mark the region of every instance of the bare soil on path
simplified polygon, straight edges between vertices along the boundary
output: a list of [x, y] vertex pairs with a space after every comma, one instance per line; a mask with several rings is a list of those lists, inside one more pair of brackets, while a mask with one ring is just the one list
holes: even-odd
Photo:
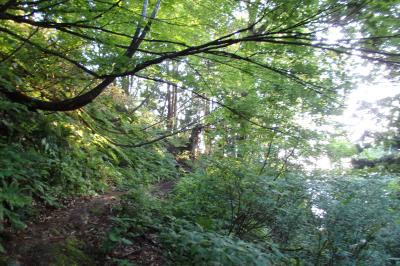
[[[116, 226], [116, 222], [111, 218], [116, 215], [115, 211], [121, 203], [121, 197], [128, 192], [112, 190], [106, 193], [95, 196], [82, 197], [66, 202], [62, 208], [53, 210], [46, 209], [38, 217], [27, 224], [27, 229], [23, 231], [8, 231], [4, 233], [6, 256], [0, 257], [0, 265], [11, 266], [47, 266], [52, 265], [56, 266], [91, 265], [117, 265], [116, 259], [126, 259], [135, 263], [133, 265], [149, 265], [156, 266], [166, 264], [162, 254], [161, 246], [157, 243], [155, 234], [151, 232], [145, 235], [138, 236], [133, 245], [127, 246], [121, 245], [111, 252], [107, 253], [103, 251], [104, 240], [112, 227]], [[175, 185], [175, 181], [163, 181], [154, 185], [152, 192], [155, 197], [165, 198]]]

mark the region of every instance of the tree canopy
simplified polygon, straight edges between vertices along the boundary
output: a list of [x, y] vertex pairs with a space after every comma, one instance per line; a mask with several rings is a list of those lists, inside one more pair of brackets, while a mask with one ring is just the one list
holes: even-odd
[[[327, 106], [333, 104], [337, 94], [349, 83], [346, 74], [351, 66], [345, 59], [356, 57], [386, 68], [390, 76], [398, 71], [398, 30], [396, 26], [399, 11], [395, 1], [302, 1], [202, 1], [198, 3], [187, 1], [10, 1], [1, 4], [0, 13], [2, 40], [2, 78], [1, 91], [11, 100], [25, 104], [30, 108], [54, 111], [64, 111], [77, 109], [91, 102], [113, 82], [127, 76], [150, 80], [157, 78], [157, 82], [177, 82], [200, 93], [218, 97], [228, 92], [244, 90], [245, 83], [256, 84], [253, 89], [258, 93], [271, 93], [278, 90], [293, 100], [302, 99], [301, 107], [316, 108], [316, 104]], [[173, 78], [164, 64], [175, 61], [180, 70]], [[33, 90], [40, 90], [40, 95], [29, 92]], [[213, 89], [207, 92], [205, 85]], [[332, 29], [339, 36], [333, 36]]]
[[[386, 84], [399, 82], [400, 51], [400, 4], [398, 0], [120, 0], [0, 0], [0, 265], [86, 265], [231, 265], [399, 265], [400, 257], [399, 94], [380, 97], [377, 84], [377, 103], [363, 103], [361, 108], [377, 126], [356, 141], [351, 139], [345, 127], [333, 119], [346, 108], [346, 97], [355, 89], [362, 91], [362, 85], [380, 80]], [[107, 192], [119, 199], [103, 208], [96, 208], [97, 197], [113, 199]], [[322, 169], [321, 162], [326, 159], [330, 162], [330, 169]]]

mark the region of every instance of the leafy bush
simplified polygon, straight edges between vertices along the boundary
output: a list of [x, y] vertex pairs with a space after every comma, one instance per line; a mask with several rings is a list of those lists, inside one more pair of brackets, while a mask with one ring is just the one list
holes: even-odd
[[351, 265], [358, 263], [364, 265], [390, 265], [390, 258], [399, 258], [400, 246], [394, 247], [393, 243], [399, 239], [400, 222], [400, 202], [396, 197], [394, 191], [389, 188], [389, 184], [398, 178], [392, 176], [364, 174], [360, 172], [349, 176], [323, 176], [318, 179], [314, 179], [310, 185], [313, 198], [313, 205], [318, 214], [315, 216], [314, 225], [308, 236], [314, 235], [315, 239], [308, 243], [309, 248], [314, 249], [313, 255], [318, 264]]
[[228, 158], [224, 161], [220, 160], [218, 164], [209, 165], [205, 171], [201, 171], [183, 178], [178, 183], [173, 201], [175, 215], [199, 224], [205, 228], [216, 230], [243, 238], [255, 238], [288, 240], [302, 221], [301, 215], [307, 207], [307, 201], [309, 197], [304, 186], [296, 176], [281, 180], [274, 180], [275, 176], [260, 176], [247, 165], [234, 164]]
[[165, 227], [160, 236], [162, 242], [164, 246], [168, 251], [168, 255], [172, 265], [250, 265], [271, 265], [274, 260], [276, 265], [277, 260], [271, 255], [259, 246], [255, 244], [244, 241], [234, 237], [225, 236], [214, 232], [207, 232], [198, 227], [189, 224], [184, 222], [175, 221], [169, 229]]
[[149, 231], [158, 233], [159, 239], [172, 265], [364, 265], [394, 265], [400, 256], [398, 242], [400, 238], [398, 183], [398, 177], [367, 172], [349, 172], [346, 176], [335, 173], [323, 174], [314, 173], [307, 176], [299, 172], [289, 172], [276, 179], [276, 173], [270, 172], [266, 175], [258, 175], [251, 165], [225, 157], [217, 163], [209, 163], [206, 168], [201, 168], [180, 178], [172, 194], [165, 200], [160, 201], [141, 189], [137, 189], [125, 198], [123, 210], [119, 219], [120, 225], [114, 229], [113, 239], [118, 243], [129, 241], [138, 234], [145, 234]]

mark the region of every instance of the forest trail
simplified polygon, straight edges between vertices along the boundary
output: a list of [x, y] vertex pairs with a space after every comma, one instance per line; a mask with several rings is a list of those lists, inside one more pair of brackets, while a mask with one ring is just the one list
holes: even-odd
[[[102, 248], [108, 232], [116, 223], [112, 218], [121, 201], [121, 197], [128, 191], [119, 191], [114, 189], [106, 193], [94, 196], [81, 197], [67, 202], [64, 207], [54, 210], [47, 210], [36, 219], [28, 223], [26, 230], [18, 232], [6, 232], [6, 240], [7, 258], [4, 265], [0, 260], [0, 265], [14, 266], [31, 265], [38, 266], [57, 265], [116, 265], [113, 259], [118, 258], [128, 259], [140, 265], [164, 265], [160, 247], [153, 239], [155, 235], [151, 234], [138, 236], [130, 247], [122, 245], [110, 253], [105, 253]], [[154, 185], [152, 192], [154, 196], [162, 198], [167, 196], [176, 184], [171, 181], [162, 181]]]
[[[82, 197], [69, 201], [63, 208], [51, 211], [47, 210], [35, 220], [27, 224], [27, 229], [21, 232], [9, 233], [9, 238], [6, 246], [8, 253], [11, 258], [7, 264], [14, 265], [37, 265], [66, 264], [75, 260], [82, 260], [83, 265], [93, 265], [92, 258], [87, 258], [86, 254], [91, 254], [93, 258], [97, 259], [102, 256], [100, 251], [102, 242], [106, 234], [114, 224], [111, 218], [113, 213], [113, 209], [120, 202], [120, 198], [125, 192], [114, 190], [109, 192], [91, 197]], [[68, 258], [69, 253], [74, 253], [75, 258]]]
[[160, 198], [164, 198], [168, 196], [168, 195], [173, 189], [176, 185], [176, 181], [172, 180], [165, 180], [167, 181], [163, 181], [156, 183], [152, 191], [152, 195], [157, 197]]

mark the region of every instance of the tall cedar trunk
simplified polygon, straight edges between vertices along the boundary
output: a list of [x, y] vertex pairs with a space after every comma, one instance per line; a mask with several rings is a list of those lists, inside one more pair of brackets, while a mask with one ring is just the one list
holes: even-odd
[[197, 125], [192, 129], [190, 138], [189, 139], [189, 144], [188, 146], [190, 154], [191, 159], [194, 160], [197, 158], [198, 154], [198, 149], [200, 141], [200, 135], [202, 131], [204, 126], [200, 124], [198, 125]]
[[[212, 138], [207, 132], [207, 130], [203, 130], [202, 132], [204, 141], [204, 153], [207, 155], [211, 154], [212, 142], [213, 139]], [[210, 113], [210, 102], [207, 100], [205, 100], [204, 103], [204, 114], [206, 118]]]
[[171, 97], [173, 101], [172, 100], [172, 104], [173, 118], [172, 116], [173, 124], [173, 129], [176, 130], [178, 126], [177, 111], [178, 91], [177, 93], [178, 89], [176, 85], [173, 85], [172, 96], [173, 97]]
[[[209, 131], [209, 127], [206, 127], [205, 130], [202, 131], [204, 143], [204, 153], [207, 155], [211, 154], [212, 144], [213, 138], [210, 136]], [[204, 99], [203, 104], [203, 108], [204, 118], [208, 117], [211, 112], [212, 108], [211, 103], [212, 105], [212, 96], [208, 99]], [[211, 66], [212, 68], [212, 63], [209, 61], [207, 61], [206, 64], [207, 71], [208, 73], [212, 72]]]
[[[167, 118], [167, 129], [172, 132], [173, 131], [177, 129], [177, 115], [178, 89], [176, 85], [174, 85], [168, 84], [167, 89], [167, 99], [168, 103]], [[177, 69], [175, 65], [172, 66], [172, 71], [176, 73]]]
[[172, 131], [173, 127], [173, 108], [172, 99], [171, 86], [169, 83], [167, 86], [167, 96], [166, 94], [167, 100], [167, 129], [170, 131]]

